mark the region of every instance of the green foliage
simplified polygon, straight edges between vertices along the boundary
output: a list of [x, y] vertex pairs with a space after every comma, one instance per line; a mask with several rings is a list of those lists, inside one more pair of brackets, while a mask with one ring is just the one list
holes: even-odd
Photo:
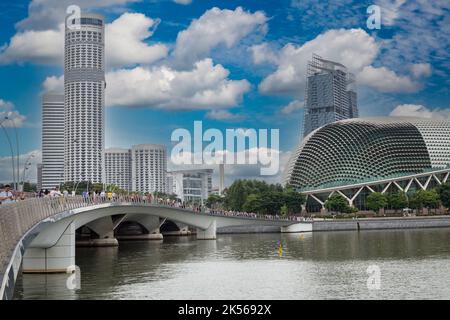
[[367, 198], [367, 207], [371, 210], [376, 211], [374, 212], [379, 212], [380, 209], [384, 208], [388, 205], [388, 201], [387, 196], [383, 194], [378, 192], [375, 192], [370, 194]]
[[226, 191], [223, 201], [223, 207], [227, 210], [253, 212], [263, 214], [281, 214], [283, 210], [287, 214], [301, 213], [301, 207], [305, 200], [303, 196], [292, 188], [288, 187], [284, 188], [279, 184], [267, 184], [266, 182], [257, 180], [236, 180]]
[[439, 194], [436, 190], [419, 190], [409, 198], [409, 204], [410, 208], [415, 209], [421, 210], [424, 208], [436, 208], [438, 207], [440, 203]]
[[351, 208], [348, 204], [347, 200], [342, 196], [338, 194], [333, 194], [333, 195], [329, 197], [325, 203], [325, 208], [329, 211], [343, 213], [347, 213], [351, 212]]
[[448, 182], [446, 183], [441, 185], [438, 190], [439, 195], [441, 202], [444, 207], [450, 208], [450, 182]]
[[220, 207], [224, 200], [222, 197], [216, 194], [210, 194], [207, 199], [205, 205], [209, 208], [216, 208]]
[[405, 193], [401, 192], [395, 192], [397, 193], [393, 193], [389, 194], [387, 198], [388, 202], [388, 207], [397, 211], [397, 210], [406, 208], [408, 205], [408, 199]]

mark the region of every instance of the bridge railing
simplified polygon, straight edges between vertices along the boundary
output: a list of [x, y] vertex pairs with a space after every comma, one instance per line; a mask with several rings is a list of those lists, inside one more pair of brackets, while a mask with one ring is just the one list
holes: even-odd
[[43, 220], [62, 212], [98, 204], [109, 203], [131, 203], [137, 205], [160, 205], [169, 207], [187, 209], [195, 212], [218, 216], [248, 218], [270, 220], [291, 220], [302, 221], [295, 217], [286, 217], [266, 215], [259, 215], [251, 213], [225, 211], [221, 210], [210, 210], [203, 207], [192, 205], [185, 205], [174, 201], [156, 198], [144, 199], [142, 197], [132, 196], [103, 197], [99, 196], [92, 197], [72, 196], [53, 198], [30, 198], [15, 202], [0, 205], [0, 272], [3, 271], [10, 259], [16, 246], [25, 233], [38, 223]]

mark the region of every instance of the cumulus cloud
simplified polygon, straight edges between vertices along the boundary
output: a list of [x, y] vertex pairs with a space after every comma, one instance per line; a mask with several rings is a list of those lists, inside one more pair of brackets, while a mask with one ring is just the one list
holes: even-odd
[[401, 117], [414, 117], [431, 119], [446, 120], [450, 120], [450, 109], [430, 109], [422, 105], [408, 104], [403, 104], [397, 106], [390, 114], [390, 116]]
[[15, 126], [17, 127], [21, 127], [26, 119], [26, 117], [18, 112], [15, 108], [14, 104], [8, 101], [6, 101], [2, 99], [0, 99], [0, 123], [5, 127], [11, 127]]
[[241, 115], [232, 113], [227, 110], [219, 109], [220, 110], [215, 110], [209, 111], [206, 115], [207, 118], [217, 120], [232, 121], [236, 121], [243, 120], [245, 116]]
[[[375, 68], [371, 65], [375, 61], [380, 49], [374, 38], [362, 29], [339, 29], [327, 31], [300, 46], [296, 46], [290, 43], [283, 47], [278, 54], [277, 59], [271, 54], [266, 52], [267, 46], [253, 48], [253, 61], [276, 61], [277, 70], [265, 78], [259, 85], [259, 90], [266, 94], [286, 94], [298, 96], [303, 94], [306, 82], [307, 64], [314, 52], [327, 59], [339, 62], [345, 65], [349, 71], [355, 74], [359, 83], [383, 92], [413, 92], [421, 89], [422, 85], [406, 76], [398, 75], [393, 71], [384, 67]], [[416, 67], [416, 74], [423, 73], [424, 66]]]
[[141, 107], [154, 107], [174, 110], [213, 109], [228, 108], [239, 104], [244, 94], [251, 89], [247, 80], [228, 80], [229, 71], [221, 65], [214, 65], [211, 59], [205, 59], [195, 63], [193, 69], [188, 71], [178, 71], [166, 66], [150, 67], [139, 67], [114, 71], [107, 73], [106, 80], [108, 84], [106, 92], [106, 103], [110, 106]]
[[252, 59], [254, 64], [260, 64], [268, 62], [270, 63], [277, 64], [279, 61], [279, 57], [276, 51], [271, 48], [268, 43], [261, 43], [263, 44], [254, 45], [249, 48], [249, 52], [250, 51], [252, 55]]
[[137, 2], [141, 0], [77, 0], [76, 3], [72, 0], [32, 0], [28, 7], [28, 16], [24, 19], [18, 22], [15, 26], [20, 30], [41, 30], [56, 29], [64, 19], [66, 15], [66, 10], [68, 6], [75, 4], [80, 7], [82, 11], [86, 11], [90, 10], [97, 11], [105, 8], [112, 9], [117, 9], [128, 3]]
[[220, 45], [224, 45], [227, 49], [234, 46], [243, 38], [256, 31], [265, 32], [267, 18], [263, 12], [259, 11], [253, 13], [245, 11], [239, 6], [235, 10], [221, 9], [214, 7], [203, 14], [200, 18], [193, 20], [187, 29], [180, 32], [177, 37], [173, 56], [176, 65], [183, 66], [189, 66], [193, 63], [208, 56], [212, 49]]
[[[36, 165], [41, 162], [42, 155], [40, 150], [34, 150], [19, 156], [20, 179], [21, 181], [26, 160], [32, 165], [26, 166], [29, 168], [25, 172], [25, 181], [37, 182], [37, 170]], [[11, 155], [0, 157], [0, 182], [5, 183], [13, 183], [13, 173], [11, 159]]]
[[432, 73], [431, 66], [429, 63], [420, 63], [418, 64], [414, 64], [410, 66], [410, 69], [412, 74], [414, 78], [429, 77], [431, 74]]
[[0, 64], [7, 64], [15, 62], [19, 63], [30, 62], [41, 64], [63, 64], [64, 38], [64, 26], [62, 23], [57, 30], [29, 30], [17, 33], [13, 36], [8, 44], [6, 44], [0, 48]]
[[406, 76], [398, 76], [395, 72], [390, 70], [385, 67], [376, 68], [371, 66], [367, 66], [358, 74], [357, 79], [359, 84], [366, 85], [376, 89], [381, 92], [413, 92], [417, 91], [421, 88], [421, 84], [416, 82], [412, 80]]
[[51, 76], [49, 77], [48, 77], [44, 80], [43, 85], [44, 92], [64, 92], [64, 76]]
[[178, 4], [187, 5], [192, 3], [192, 0], [173, 0], [174, 2]]
[[284, 114], [290, 114], [296, 111], [304, 108], [304, 101], [294, 100], [287, 105], [283, 107], [282, 106], [281, 112]]
[[[144, 42], [151, 36], [159, 21], [138, 13], [125, 13], [111, 23], [106, 25], [107, 38], [105, 52], [108, 66], [116, 67], [126, 65], [141, 64], [139, 63], [150, 64], [166, 56], [168, 50], [166, 46], [162, 44], [156, 44], [150, 45]], [[0, 50], [0, 63], [6, 64], [15, 62], [20, 63], [28, 62], [42, 64], [51, 64], [60, 65], [63, 63], [64, 47], [64, 24], [59, 24], [58, 29], [38, 30], [28, 30], [15, 34], [11, 39], [9, 43], [4, 45]]]
[[148, 39], [153, 33], [159, 23], [159, 20], [152, 19], [140, 13], [124, 13], [117, 19], [106, 26], [106, 36], [107, 34], [106, 48], [107, 64], [110, 66], [119, 66], [135, 64], [150, 64], [166, 56], [168, 51], [167, 46], [160, 44], [149, 45], [143, 41]]

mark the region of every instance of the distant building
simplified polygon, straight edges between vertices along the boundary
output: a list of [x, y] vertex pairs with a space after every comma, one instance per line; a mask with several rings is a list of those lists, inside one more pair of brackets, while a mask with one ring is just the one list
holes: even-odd
[[354, 76], [348, 72], [345, 66], [339, 63], [324, 59], [317, 55], [313, 55], [313, 59], [308, 64], [308, 68], [305, 101], [305, 112], [303, 125], [304, 127], [303, 137], [305, 137], [314, 130], [332, 122], [358, 117], [357, 96], [356, 92], [349, 87], [354, 83]]
[[64, 108], [64, 94], [47, 93], [42, 96], [42, 162], [40, 170], [41, 170], [41, 182], [40, 187], [46, 189], [53, 189], [64, 181], [64, 121], [65, 117]]
[[124, 190], [131, 191], [132, 186], [131, 167], [131, 149], [110, 148], [105, 150], [105, 181], [106, 185], [115, 185], [119, 188]]
[[104, 32], [105, 28], [104, 19], [101, 15], [90, 13], [82, 13], [81, 18], [68, 20], [65, 30], [64, 79], [65, 111], [65, 144], [64, 175], [65, 181], [89, 181], [95, 183], [103, 183], [105, 125], [105, 100], [104, 96], [105, 84], [105, 39]]
[[132, 168], [131, 172], [132, 176], [132, 191], [145, 192], [166, 192], [166, 183], [167, 161], [166, 149], [165, 145], [147, 144], [138, 145], [132, 146], [131, 153], [131, 163]]
[[168, 183], [173, 184], [168, 188], [180, 199], [184, 202], [192, 202], [201, 203], [205, 201], [212, 192], [212, 177], [213, 169], [195, 169], [193, 170], [187, 170], [173, 171], [168, 173]]

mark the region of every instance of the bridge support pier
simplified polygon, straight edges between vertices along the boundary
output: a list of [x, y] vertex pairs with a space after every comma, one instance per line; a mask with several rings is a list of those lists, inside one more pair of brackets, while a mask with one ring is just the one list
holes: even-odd
[[197, 228], [197, 240], [215, 240], [216, 238], [216, 222], [217, 221], [213, 220], [210, 225], [207, 229], [203, 229]]
[[72, 221], [68, 226], [55, 245], [49, 248], [35, 248], [31, 247], [26, 250], [23, 259], [22, 273], [71, 273], [75, 265], [75, 225]]
[[281, 227], [281, 233], [291, 233], [308, 232], [312, 232], [312, 223], [297, 223], [285, 227]]

